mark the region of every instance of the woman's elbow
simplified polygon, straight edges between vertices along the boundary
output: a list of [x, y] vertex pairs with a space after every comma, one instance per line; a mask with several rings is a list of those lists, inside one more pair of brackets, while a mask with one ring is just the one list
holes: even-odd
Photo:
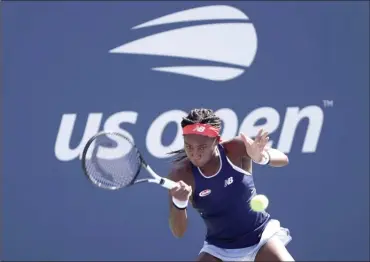
[[282, 156], [278, 158], [271, 161], [271, 165], [275, 167], [283, 167], [289, 164], [289, 159], [286, 155]]
[[289, 160], [288, 155], [287, 157], [284, 153], [281, 157], [280, 156], [277, 162], [276, 160], [276, 166], [281, 167], [283, 167], [289, 164]]
[[284, 155], [286, 156], [283, 158], [283, 161], [284, 165], [282, 166], [285, 166], [289, 164], [289, 160], [288, 156]]
[[270, 165], [276, 167], [281, 167], [285, 166], [289, 164], [289, 159], [287, 155], [277, 150], [274, 150], [274, 149], [269, 152], [270, 154]]

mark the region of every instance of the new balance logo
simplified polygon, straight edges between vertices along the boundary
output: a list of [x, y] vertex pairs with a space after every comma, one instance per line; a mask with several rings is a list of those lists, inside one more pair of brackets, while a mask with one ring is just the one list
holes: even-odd
[[194, 128], [193, 131], [200, 132], [204, 132], [205, 131], [205, 127], [203, 126], [198, 126]]
[[232, 184], [233, 182], [233, 177], [229, 177], [229, 178], [225, 180], [225, 183], [224, 187], [226, 187]]

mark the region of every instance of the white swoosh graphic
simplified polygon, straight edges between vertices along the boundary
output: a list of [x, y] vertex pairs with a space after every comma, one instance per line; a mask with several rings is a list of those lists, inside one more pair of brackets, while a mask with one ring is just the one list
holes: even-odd
[[199, 59], [211, 61], [227, 63], [246, 67], [250, 66], [254, 59], [257, 49], [257, 38], [255, 29], [253, 25], [249, 23], [222, 23], [218, 24], [212, 24], [200, 25], [176, 29], [163, 32], [145, 37], [120, 46], [111, 50], [110, 53], [125, 53], [177, 57]]
[[[257, 37], [255, 29], [252, 23], [245, 22], [231, 23], [218, 23], [190, 26], [166, 31], [151, 35], [122, 45], [110, 50], [109, 53], [122, 53], [161, 56], [184, 58], [202, 60], [229, 64], [229, 66], [181, 66], [155, 67], [151, 70], [191, 76], [216, 81], [223, 81], [232, 79], [241, 75], [245, 70], [245, 68], [250, 66], [254, 59], [257, 51]], [[216, 5], [210, 6], [200, 7], [174, 13], [160, 17], [138, 25], [131, 29], [136, 29], [153, 26], [181, 22], [220, 20], [239, 20], [248, 21], [249, 19], [243, 12], [236, 8], [224, 5]], [[233, 65], [243, 67], [244, 68], [234, 68]]]
[[152, 20], [138, 25], [131, 29], [136, 29], [153, 26], [172, 23], [181, 22], [201, 21], [208, 20], [234, 19], [247, 20], [249, 19], [244, 13], [234, 7], [221, 5], [216, 5], [214, 6], [200, 7], [188, 10], [181, 11], [164, 16]]
[[242, 74], [245, 70], [241, 69], [227, 67], [207, 66], [174, 66], [172, 67], [160, 67], [152, 68], [152, 70], [178, 74], [187, 75], [204, 79], [208, 80], [219, 81], [224, 81], [232, 79]]

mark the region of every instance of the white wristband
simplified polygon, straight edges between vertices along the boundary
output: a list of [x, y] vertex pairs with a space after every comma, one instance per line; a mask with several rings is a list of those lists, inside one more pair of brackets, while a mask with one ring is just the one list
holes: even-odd
[[172, 198], [173, 204], [180, 209], [185, 209], [188, 205], [188, 200], [184, 201], [179, 200], [173, 197]]
[[261, 165], [267, 165], [270, 161], [270, 155], [265, 151], [262, 152], [263, 156], [262, 160], [259, 162], [257, 162], [253, 160], [254, 163]]

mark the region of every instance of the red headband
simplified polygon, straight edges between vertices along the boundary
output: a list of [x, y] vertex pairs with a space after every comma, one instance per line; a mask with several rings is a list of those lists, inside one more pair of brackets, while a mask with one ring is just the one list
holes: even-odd
[[210, 125], [206, 124], [196, 123], [197, 124], [188, 125], [183, 128], [183, 134], [185, 135], [190, 134], [194, 134], [206, 136], [211, 137], [219, 137], [219, 132], [220, 130]]

